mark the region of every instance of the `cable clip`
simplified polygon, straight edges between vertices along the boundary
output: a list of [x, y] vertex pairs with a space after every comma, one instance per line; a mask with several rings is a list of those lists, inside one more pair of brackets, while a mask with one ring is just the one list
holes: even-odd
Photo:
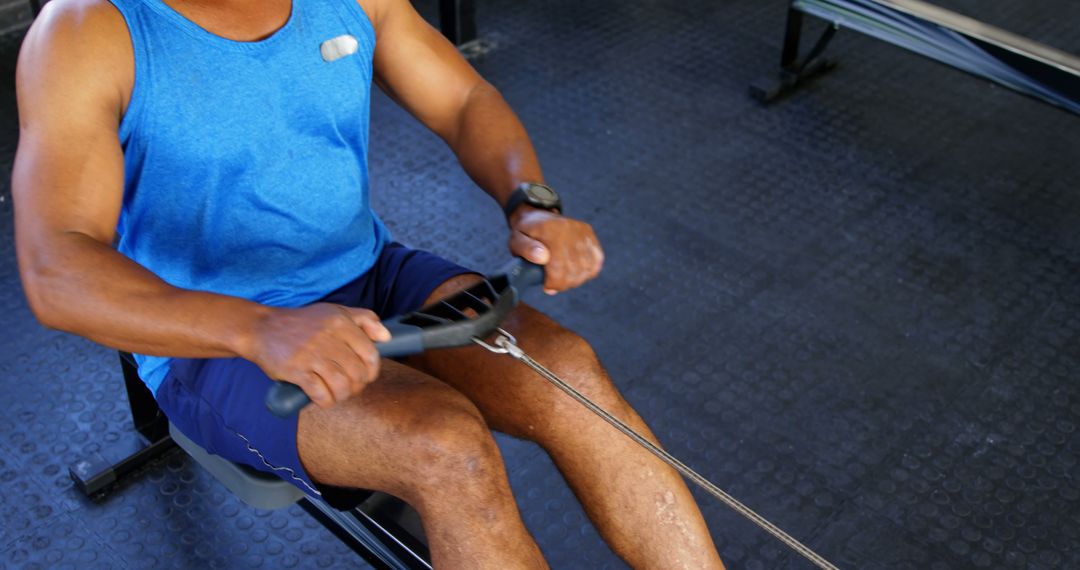
[[524, 351], [517, 345], [517, 339], [507, 331], [501, 328], [496, 328], [498, 335], [494, 341], [494, 345], [490, 344], [479, 338], [473, 337], [473, 342], [491, 352], [497, 354], [506, 354], [517, 360], [521, 360], [525, 355]]

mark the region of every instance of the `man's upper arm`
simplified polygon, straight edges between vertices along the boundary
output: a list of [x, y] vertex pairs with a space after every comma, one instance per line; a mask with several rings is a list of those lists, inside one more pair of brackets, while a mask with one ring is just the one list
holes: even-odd
[[362, 3], [375, 23], [377, 39], [374, 61], [375, 82], [389, 95], [427, 126], [445, 139], [450, 139], [456, 131], [459, 112], [475, 88], [488, 86], [485, 82], [451, 43], [424, 21], [416, 12], [408, 0], [369, 0]]
[[12, 183], [15, 202], [17, 241], [20, 264], [25, 271], [48, 262], [48, 250], [64, 234], [81, 233], [103, 243], [111, 243], [123, 194], [123, 157], [116, 131], [133, 82], [133, 54], [123, 17], [105, 0], [56, 0], [47, 5], [27, 35], [21, 50], [17, 71], [17, 86], [20, 132]]

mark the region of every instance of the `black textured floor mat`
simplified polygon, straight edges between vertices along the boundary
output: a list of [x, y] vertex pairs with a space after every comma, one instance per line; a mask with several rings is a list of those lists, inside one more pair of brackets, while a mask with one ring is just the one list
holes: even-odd
[[[530, 300], [591, 340], [624, 392], [673, 452], [734, 495], [844, 568], [1080, 568], [1080, 391], [1080, 118], [875, 40], [842, 32], [829, 50], [841, 67], [778, 105], [761, 108], [746, 95], [747, 84], [771, 72], [778, 58], [785, 10], [782, 2], [522, 2], [480, 1], [479, 28], [498, 47], [476, 65], [512, 102], [533, 135], [549, 180], [564, 195], [569, 212], [593, 221], [609, 255], [604, 275], [578, 292]], [[114, 352], [37, 326], [25, 305], [15, 266], [8, 178], [17, 133], [12, 78], [19, 37], [0, 38], [0, 162], [4, 183], [0, 198], [0, 446], [0, 567], [55, 568], [337, 568], [359, 560], [299, 509], [259, 512], [242, 505], [185, 456], [177, 454], [100, 505], [81, 498], [66, 476], [68, 463], [122, 439], [131, 429]], [[399, 239], [482, 269], [497, 269], [505, 259], [505, 229], [498, 208], [471, 184], [439, 140], [380, 95], [374, 102], [371, 162], [374, 204]], [[623, 567], [605, 547], [546, 456], [530, 443], [500, 439], [525, 521], [555, 568]], [[1079, 51], [1071, 2], [966, 2], [945, 5], [1061, 48]], [[733, 568], [805, 568], [806, 563], [733, 512], [698, 495], [716, 541]]]

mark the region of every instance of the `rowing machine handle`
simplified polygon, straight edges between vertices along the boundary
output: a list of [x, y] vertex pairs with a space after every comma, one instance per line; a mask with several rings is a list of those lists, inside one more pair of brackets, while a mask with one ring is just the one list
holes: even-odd
[[[422, 331], [419, 327], [404, 324], [395, 320], [391, 320], [383, 323], [392, 336], [391, 340], [384, 343], [376, 343], [376, 347], [380, 356], [386, 358], [397, 358], [416, 354], [423, 352]], [[269, 410], [275, 415], [283, 418], [291, 416], [308, 404], [310, 400], [304, 391], [295, 384], [280, 381], [274, 383], [269, 390], [266, 397], [266, 404]]]
[[510, 284], [518, 294], [525, 289], [542, 285], [545, 279], [545, 271], [544, 267], [525, 260], [518, 257], [508, 265], [504, 272], [507, 276]]
[[[375, 343], [380, 357], [385, 358], [398, 358], [418, 354], [424, 351], [424, 329], [400, 322], [401, 317], [396, 317], [383, 323], [392, 335], [391, 340], [384, 343]], [[300, 387], [288, 382], [276, 381], [268, 391], [265, 402], [268, 408], [274, 415], [284, 418], [292, 416], [311, 401]], [[520, 300], [520, 292], [525, 288], [542, 285], [545, 275], [543, 267], [521, 259], [516, 259], [506, 268], [505, 273], [515, 296], [514, 305]]]

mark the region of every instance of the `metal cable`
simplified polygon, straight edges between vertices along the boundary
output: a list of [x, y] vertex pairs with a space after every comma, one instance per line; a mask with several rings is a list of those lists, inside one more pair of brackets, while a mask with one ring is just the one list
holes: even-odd
[[688, 479], [735, 511], [751, 521], [823, 570], [839, 570], [836, 566], [730, 495], [686, 465], [669, 453], [639, 434], [625, 423], [605, 410], [545, 367], [534, 360], [521, 349], [512, 335], [500, 329], [500, 334], [495, 340], [495, 347], [475, 338], [476, 343], [495, 353], [506, 354], [523, 363], [545, 379], [670, 466]]

